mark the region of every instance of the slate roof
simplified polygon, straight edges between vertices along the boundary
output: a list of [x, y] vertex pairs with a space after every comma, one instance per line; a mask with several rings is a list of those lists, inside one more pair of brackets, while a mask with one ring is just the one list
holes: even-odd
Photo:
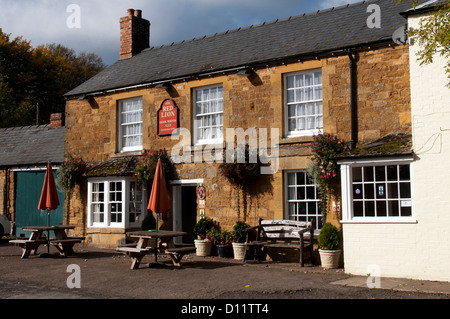
[[[147, 49], [131, 58], [118, 61], [92, 78], [66, 94], [67, 99], [91, 93], [97, 93], [139, 85], [171, 80], [235, 68], [253, 66], [293, 58], [307, 57], [316, 54], [383, 42], [391, 42], [394, 31], [406, 24], [406, 20], [399, 13], [411, 8], [409, 1], [398, 4], [391, 0], [376, 0], [361, 2], [260, 24], [228, 31], [221, 33]], [[369, 28], [366, 21], [373, 11], [367, 11], [369, 4], [378, 4], [381, 9], [381, 28]]]
[[50, 124], [46, 125], [9, 128], [0, 129], [0, 167], [11, 166], [45, 165], [49, 160], [53, 163], [60, 163], [64, 161], [65, 151], [65, 127], [50, 129]]

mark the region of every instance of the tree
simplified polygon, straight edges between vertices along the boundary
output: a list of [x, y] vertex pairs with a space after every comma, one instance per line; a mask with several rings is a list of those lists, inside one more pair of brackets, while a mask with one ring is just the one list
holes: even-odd
[[52, 44], [44, 45], [33, 48], [29, 42], [20, 37], [12, 38], [0, 30], [0, 127], [32, 125], [36, 123], [36, 108], [39, 103], [39, 124], [48, 123], [51, 113], [63, 112], [65, 104], [64, 94], [95, 75], [105, 67], [100, 57], [92, 53], [83, 53], [76, 54], [74, 50], [58, 44]]
[[[418, 53], [418, 60], [422, 64], [428, 64], [433, 62], [433, 57], [437, 54], [446, 58], [447, 59], [446, 70], [449, 81], [447, 85], [450, 89], [450, 0], [445, 0], [442, 4], [437, 6], [433, 12], [428, 16], [422, 19], [418, 28], [409, 32], [409, 36], [414, 37], [417, 42], [422, 48]], [[419, 0], [412, 0], [414, 9], [417, 5]], [[403, 2], [407, 0], [397, 0]]]

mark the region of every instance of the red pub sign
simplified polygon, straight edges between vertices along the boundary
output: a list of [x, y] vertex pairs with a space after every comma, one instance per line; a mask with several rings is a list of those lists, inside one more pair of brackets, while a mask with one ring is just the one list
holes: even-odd
[[160, 108], [157, 113], [158, 119], [158, 135], [161, 136], [176, 134], [178, 133], [179, 123], [179, 110], [175, 103], [175, 101], [171, 99], [165, 99], [162, 103]]

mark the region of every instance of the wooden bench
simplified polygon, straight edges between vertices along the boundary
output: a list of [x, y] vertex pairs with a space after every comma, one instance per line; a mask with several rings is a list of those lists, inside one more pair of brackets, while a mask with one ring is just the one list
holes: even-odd
[[[148, 247], [138, 248], [135, 242], [131, 244], [125, 244], [120, 246], [115, 249], [118, 251], [123, 252], [130, 256], [131, 260], [132, 260], [131, 269], [138, 269], [141, 262], [144, 256], [150, 253], [156, 253], [156, 248], [152, 247]], [[162, 247], [165, 254], [169, 255], [175, 267], [181, 267], [181, 261], [184, 255], [188, 253], [193, 252], [196, 250], [195, 246], [183, 247], [167, 248]]]
[[184, 255], [191, 252], [195, 252], [197, 247], [193, 246], [182, 246], [184, 247], [171, 248], [165, 249], [165, 253], [169, 255], [172, 260], [174, 266], [181, 268], [181, 261]]
[[153, 247], [146, 247], [138, 248], [135, 243], [131, 243], [133, 244], [125, 244], [120, 246], [116, 248], [117, 251], [126, 253], [126, 254], [130, 256], [132, 262], [131, 265], [131, 269], [138, 269], [141, 262], [141, 261], [145, 255], [155, 251], [156, 249]]
[[65, 237], [67, 238], [55, 239], [50, 239], [50, 243], [55, 246], [55, 247], [60, 253], [62, 255], [65, 257], [70, 254], [74, 254], [73, 247], [76, 243], [80, 243], [86, 238], [84, 237]]
[[21, 258], [27, 258], [30, 254], [32, 250], [36, 256], [38, 247], [42, 244], [46, 244], [48, 242], [44, 239], [37, 239], [33, 240], [27, 239], [16, 239], [14, 240], [10, 240], [9, 242], [10, 244], [14, 244], [20, 246], [22, 249], [22, 254]]
[[[305, 260], [309, 259], [314, 265], [313, 251], [314, 229], [314, 218], [309, 222], [304, 222], [288, 220], [265, 220], [259, 219], [259, 225], [247, 229], [246, 252], [244, 259], [245, 262], [250, 257], [260, 257], [260, 252], [263, 247], [290, 249], [296, 249], [299, 253], [299, 263], [303, 268]], [[249, 231], [257, 229], [256, 241], [249, 241]]]

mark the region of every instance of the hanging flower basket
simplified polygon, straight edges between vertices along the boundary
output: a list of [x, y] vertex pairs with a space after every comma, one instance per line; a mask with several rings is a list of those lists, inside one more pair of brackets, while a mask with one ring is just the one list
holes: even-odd
[[138, 182], [146, 188], [150, 189], [152, 184], [156, 169], [157, 164], [159, 159], [161, 159], [164, 169], [165, 176], [167, 181], [173, 180], [176, 175], [176, 170], [174, 165], [171, 159], [167, 154], [166, 150], [154, 151], [149, 150], [145, 150], [142, 154], [140, 161], [136, 165], [136, 171], [135, 176]]
[[339, 178], [339, 166], [335, 157], [345, 150], [345, 144], [335, 136], [328, 134], [320, 134], [314, 136], [314, 142], [312, 146], [312, 150], [313, 156], [307, 172], [315, 181], [318, 187], [321, 199], [321, 208], [323, 219], [323, 223], [325, 223], [330, 187], [335, 180]]
[[240, 198], [241, 194], [246, 195], [249, 186], [253, 184], [257, 180], [260, 175], [262, 163], [260, 161], [256, 153], [258, 149], [252, 149], [247, 145], [244, 147], [237, 147], [231, 157], [233, 162], [227, 162], [226, 160], [219, 166], [220, 173], [230, 182], [232, 190], [235, 190], [236, 196], [236, 204], [238, 215], [240, 217]]
[[75, 158], [69, 154], [64, 162], [60, 166], [58, 170], [58, 175], [56, 180], [56, 184], [66, 193], [70, 193], [74, 189], [75, 185], [81, 181], [86, 170], [86, 163], [80, 158]]

